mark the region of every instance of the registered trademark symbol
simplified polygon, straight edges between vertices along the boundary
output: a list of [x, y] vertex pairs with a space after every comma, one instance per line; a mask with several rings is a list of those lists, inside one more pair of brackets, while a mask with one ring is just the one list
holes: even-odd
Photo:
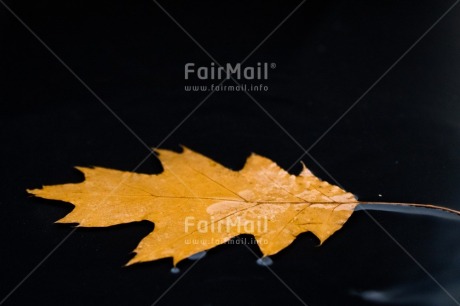
[[271, 63], [270, 65], [271, 69], [275, 69], [276, 67], [276, 63]]

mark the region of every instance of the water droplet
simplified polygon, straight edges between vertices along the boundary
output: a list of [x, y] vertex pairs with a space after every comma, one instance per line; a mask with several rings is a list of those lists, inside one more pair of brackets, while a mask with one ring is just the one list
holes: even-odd
[[382, 194], [378, 194], [379, 197], [382, 197]]
[[201, 259], [206, 256], [207, 251], [203, 251], [199, 252], [188, 257], [189, 260], [197, 260]]
[[256, 263], [261, 266], [269, 266], [273, 264], [273, 261], [270, 257], [266, 256], [267, 257], [262, 257], [258, 259], [257, 259]]
[[180, 271], [180, 269], [176, 267], [172, 267], [174, 268], [171, 268], [170, 272], [174, 274], [178, 274]]

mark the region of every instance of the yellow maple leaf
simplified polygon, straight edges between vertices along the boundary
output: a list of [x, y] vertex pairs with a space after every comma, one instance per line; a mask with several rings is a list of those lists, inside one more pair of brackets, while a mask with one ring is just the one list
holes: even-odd
[[142, 240], [135, 250], [136, 255], [128, 264], [172, 257], [174, 264], [194, 254], [214, 247], [242, 234], [250, 234], [254, 236], [264, 256], [275, 254], [289, 245], [301, 233], [310, 231], [318, 237], [321, 243], [342, 227], [359, 203], [351, 193], [317, 178], [304, 166], [299, 176], [291, 175], [269, 159], [254, 154], [249, 157], [243, 169], [239, 171], [233, 171], [200, 154], [185, 148], [182, 153], [165, 150], [157, 150], [164, 169], [161, 174], [149, 175], [97, 167], [93, 168], [76, 167], [86, 175], [82, 183], [46, 186], [41, 189], [27, 190], [31, 194], [43, 198], [68, 202], [75, 205], [73, 211], [57, 222], [62, 223], [77, 223], [85, 227], [102, 227], [144, 220], [149, 220], [155, 224], [154, 230]]

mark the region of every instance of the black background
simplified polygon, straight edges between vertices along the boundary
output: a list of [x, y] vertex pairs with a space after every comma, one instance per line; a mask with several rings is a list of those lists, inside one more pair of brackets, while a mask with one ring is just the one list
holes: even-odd
[[[184, 65], [189, 62], [210, 66], [211, 59], [152, 1], [4, 1], [148, 146], [177, 149], [181, 143], [233, 169], [239, 169], [252, 151], [268, 157], [287, 169], [304, 153], [245, 93], [215, 93], [164, 142], [164, 138], [206, 97], [207, 93], [184, 91], [184, 85], [207, 84], [203, 81], [184, 81]], [[4, 6], [0, 4], [1, 197], [1, 270], [0, 300], [4, 297], [72, 231], [72, 226], [52, 224], [73, 209], [70, 204], [31, 198], [24, 189], [83, 180], [82, 175], [72, 167], [96, 165], [131, 171], [149, 154], [145, 146], [112, 115]], [[302, 159], [318, 177], [331, 181], [325, 170], [362, 201], [387, 201], [431, 203], [459, 209], [460, 153], [460, 7], [456, 7], [425, 37], [310, 151], [323, 168], [307, 157]], [[304, 148], [308, 148], [444, 13], [454, 1], [340, 1], [308, 0], [248, 59], [247, 66], [260, 62], [277, 63], [266, 83], [270, 91], [251, 94]], [[307, 305], [373, 305], [379, 301], [392, 305], [457, 305], [393, 240], [363, 212], [356, 212], [345, 226], [320, 248], [314, 235], [304, 233], [289, 247], [273, 257], [273, 270]], [[179, 263], [182, 274], [170, 274], [171, 259], [124, 267], [137, 243], [154, 228], [152, 223], [144, 222], [104, 228], [79, 228], [4, 301], [4, 305], [28, 305], [34, 303], [49, 305], [150, 305], [191, 266], [189, 259]], [[157, 305], [301, 305], [300, 301], [269, 270], [256, 264], [254, 255], [241, 245], [224, 245], [210, 251], [159, 301]], [[220, 63], [236, 63], [247, 56], [300, 2], [161, 2], [165, 9]], [[460, 250], [459, 223], [432, 217], [372, 211], [374, 218], [449, 292], [459, 300]], [[136, 171], [157, 174], [162, 167], [153, 155]], [[301, 167], [297, 163], [291, 173], [297, 173]], [[260, 255], [256, 245], [249, 246]]]

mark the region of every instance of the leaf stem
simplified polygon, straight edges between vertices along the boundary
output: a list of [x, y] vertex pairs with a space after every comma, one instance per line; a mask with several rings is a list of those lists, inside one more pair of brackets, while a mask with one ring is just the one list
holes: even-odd
[[357, 203], [367, 205], [367, 204], [372, 205], [391, 205], [398, 206], [413, 207], [430, 209], [439, 210], [450, 213], [460, 216], [460, 211], [455, 210], [450, 208], [429, 204], [406, 203], [396, 202], [377, 202], [369, 201], [363, 202], [365, 201], [360, 201]]

